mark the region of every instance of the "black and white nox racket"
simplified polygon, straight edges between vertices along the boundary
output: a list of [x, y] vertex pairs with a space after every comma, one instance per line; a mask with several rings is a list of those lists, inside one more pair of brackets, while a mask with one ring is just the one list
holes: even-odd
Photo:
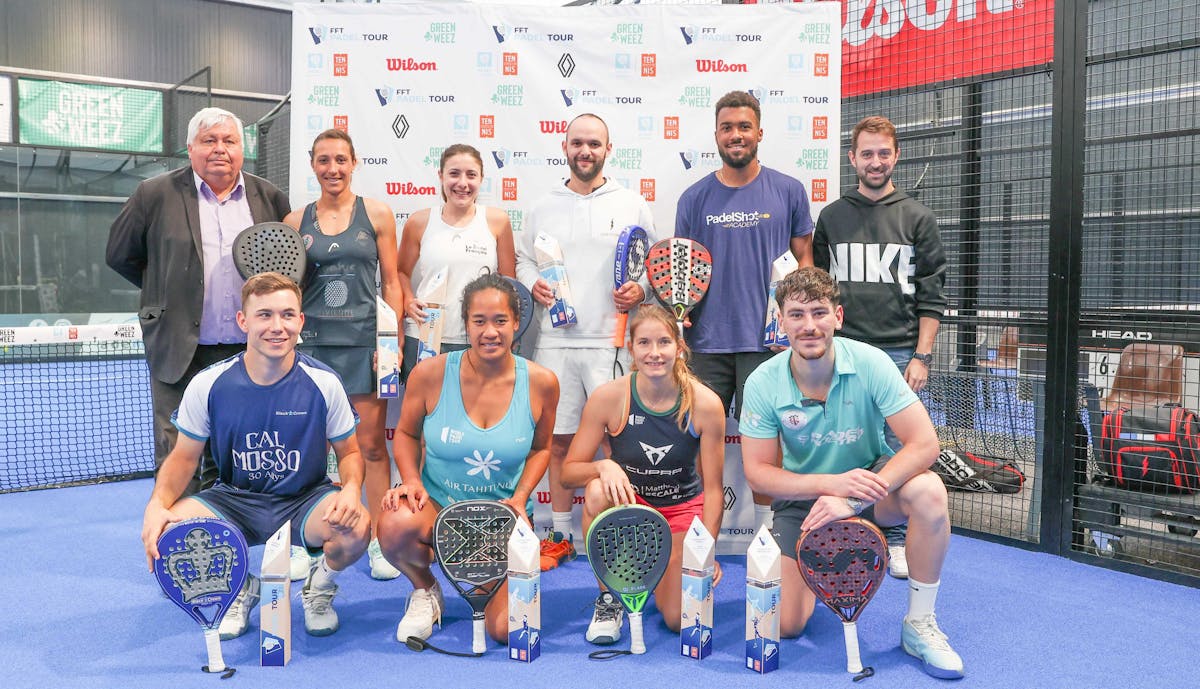
[[434, 525], [433, 540], [437, 560], [443, 571], [454, 587], [471, 607], [473, 623], [473, 652], [481, 654], [486, 650], [485, 625], [485, 608], [507, 577], [507, 543], [518, 517], [507, 504], [489, 500], [469, 500], [458, 502], [444, 508], [439, 512]]

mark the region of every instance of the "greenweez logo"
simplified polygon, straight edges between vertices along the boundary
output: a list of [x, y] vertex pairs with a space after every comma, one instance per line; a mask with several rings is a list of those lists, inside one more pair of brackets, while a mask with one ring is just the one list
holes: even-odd
[[502, 84], [497, 86], [495, 91], [491, 97], [491, 103], [503, 106], [523, 106], [523, 85], [519, 84]]
[[429, 25], [428, 31], [424, 34], [424, 40], [428, 43], [436, 43], [451, 44], [455, 43], [456, 35], [456, 26], [454, 22], [434, 22]]
[[643, 44], [643, 24], [639, 23], [621, 23], [616, 26], [610, 37], [611, 42], [624, 45], [639, 45]]
[[678, 100], [678, 104], [685, 107], [700, 108], [710, 108], [712, 105], [712, 89], [708, 86], [687, 86]]
[[523, 222], [523, 212], [520, 210], [506, 210], [509, 217], [511, 226], [514, 232], [519, 232], [522, 230]]
[[642, 149], [638, 148], [614, 148], [609, 160], [607, 161], [608, 165], [616, 169], [625, 170], [639, 170], [642, 166]]
[[340, 101], [340, 87], [335, 85], [314, 85], [311, 89], [307, 100], [308, 104], [327, 107], [335, 107], [339, 105]]
[[829, 150], [824, 148], [813, 148], [809, 149], [804, 149], [795, 163], [797, 168], [807, 170], [828, 170], [830, 165], [829, 154]]
[[446, 147], [435, 147], [437, 146], [429, 148], [428, 154], [424, 158], [422, 163], [426, 166], [440, 166], [441, 161], [441, 157]]
[[799, 42], [803, 44], [828, 45], [832, 37], [832, 29], [829, 24], [823, 23], [810, 22], [803, 25], [802, 30], [798, 37]]

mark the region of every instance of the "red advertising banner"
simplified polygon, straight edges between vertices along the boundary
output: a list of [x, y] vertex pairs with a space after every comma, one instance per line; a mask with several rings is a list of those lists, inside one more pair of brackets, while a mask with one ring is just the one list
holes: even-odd
[[1054, 0], [842, 0], [843, 70], [842, 97], [848, 97], [1046, 64], [1053, 59]]

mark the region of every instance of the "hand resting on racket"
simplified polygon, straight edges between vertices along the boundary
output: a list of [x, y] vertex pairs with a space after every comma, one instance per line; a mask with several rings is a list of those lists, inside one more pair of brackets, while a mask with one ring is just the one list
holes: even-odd
[[626, 312], [640, 304], [645, 300], [646, 295], [644, 289], [636, 282], [630, 281], [623, 284], [620, 289], [613, 290], [613, 301], [616, 308], [620, 311]]

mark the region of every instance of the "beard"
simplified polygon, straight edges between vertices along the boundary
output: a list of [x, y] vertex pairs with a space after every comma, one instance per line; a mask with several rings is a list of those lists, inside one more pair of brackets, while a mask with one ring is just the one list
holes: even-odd
[[884, 175], [879, 183], [875, 183], [871, 182], [869, 177], [861, 174], [857, 175], [859, 183], [867, 189], [878, 190], [885, 189], [890, 183], [893, 176], [891, 170], [888, 173]]
[[586, 183], [590, 183], [600, 176], [604, 166], [605, 158], [600, 156], [593, 156], [592, 161], [593, 164], [591, 170], [586, 172], [580, 169], [577, 159], [577, 157], [568, 159], [568, 166], [573, 176], [579, 180]]
[[724, 164], [733, 169], [741, 169], [746, 167], [752, 163], [757, 157], [757, 145], [743, 142], [744, 147], [741, 153], [741, 157], [735, 158], [723, 147], [718, 149], [718, 153]]

